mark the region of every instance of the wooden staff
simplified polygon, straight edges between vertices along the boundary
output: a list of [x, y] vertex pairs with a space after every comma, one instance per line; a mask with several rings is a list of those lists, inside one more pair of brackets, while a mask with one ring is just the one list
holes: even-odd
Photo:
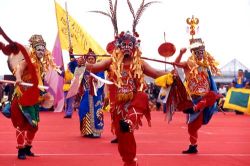
[[[6, 80], [0, 80], [0, 83], [5, 83], [16, 84], [16, 81]], [[49, 88], [48, 86], [44, 86], [38, 85], [38, 88], [41, 90], [45, 89], [46, 90], [50, 89]], [[31, 83], [21, 82], [20, 84], [25, 86], [29, 86], [30, 87], [34, 85]]]
[[[145, 57], [141, 57], [141, 59], [152, 61], [162, 63], [171, 65], [179, 67], [184, 67], [184, 66], [178, 63], [174, 62], [170, 62], [161, 60], [153, 59]], [[97, 55], [95, 56], [104, 57], [111, 57], [111, 55], [105, 54], [103, 55]], [[74, 56], [86, 56], [83, 54], [74, 54]]]

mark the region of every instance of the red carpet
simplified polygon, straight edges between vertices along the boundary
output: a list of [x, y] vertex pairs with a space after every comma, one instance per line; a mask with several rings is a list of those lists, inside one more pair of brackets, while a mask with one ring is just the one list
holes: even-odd
[[[236, 115], [233, 113], [226, 113], [226, 115], [219, 113], [216, 114], [208, 125], [202, 127], [199, 133], [199, 145], [198, 147], [199, 153], [195, 155], [184, 155], [180, 152], [187, 148], [189, 143], [188, 139], [187, 128], [185, 121], [185, 115], [181, 113], [175, 114], [173, 121], [169, 124], [164, 120], [165, 116], [162, 112], [152, 112], [152, 128], [148, 127], [145, 120], [143, 127], [136, 131], [137, 149], [139, 166], [164, 166], [168, 165], [175, 166], [250, 166], [250, 116], [244, 115]], [[33, 144], [33, 150], [38, 157], [30, 157], [23, 161], [18, 160], [16, 156], [17, 151], [15, 148], [16, 144], [15, 139], [15, 131], [10, 120], [1, 115], [0, 116], [0, 166], [91, 166], [121, 166], [123, 165], [117, 149], [117, 145], [109, 143], [114, 137], [110, 131], [110, 118], [109, 113], [105, 113], [105, 127], [103, 135], [100, 139], [92, 139], [80, 137], [78, 115], [75, 111], [72, 119], [63, 119], [63, 113], [41, 112], [40, 119], [39, 130]]]

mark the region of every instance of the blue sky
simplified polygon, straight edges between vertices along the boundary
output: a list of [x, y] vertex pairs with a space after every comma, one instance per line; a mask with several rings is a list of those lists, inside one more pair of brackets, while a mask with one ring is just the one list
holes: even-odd
[[[249, 58], [250, 54], [249, 48], [250, 38], [250, 0], [163, 0], [158, 4], [154, 4], [147, 9], [143, 15], [137, 27], [142, 42], [141, 45], [143, 56], [156, 59], [165, 60], [158, 53], [158, 48], [164, 41], [164, 33], [165, 31], [167, 41], [175, 44], [177, 51], [175, 55], [167, 60], [171, 61], [177, 56], [179, 48], [188, 47], [189, 34], [186, 32], [187, 27], [185, 19], [194, 15], [200, 19], [199, 30], [198, 36], [202, 38], [205, 42], [207, 51], [209, 51], [222, 66], [231, 60], [236, 58], [250, 68], [250, 62]], [[0, 11], [0, 25], [11, 38], [16, 41], [23, 44], [28, 44], [29, 37], [33, 34], [41, 34], [46, 41], [48, 50], [52, 50], [57, 32], [57, 28], [54, 4], [54, 0], [1, 0]], [[106, 44], [113, 39], [113, 28], [110, 20], [106, 17], [87, 11], [94, 10], [108, 11], [108, 0], [67, 0], [69, 14], [77, 20], [81, 26], [85, 28], [102, 47], [106, 49]], [[124, 31], [131, 30], [132, 22], [132, 18], [125, 0], [120, 0], [118, 3], [118, 25], [119, 31]], [[1, 66], [0, 75], [10, 73], [7, 67], [6, 57], [0, 53], [1, 58], [0, 65]], [[164, 69], [164, 64], [150, 62], [153, 67]], [[135, 10], [139, 7], [140, 0], [131, 0]], [[64, 6], [65, 0], [58, 0], [57, 2]], [[184, 61], [190, 55], [188, 51], [183, 58]], [[66, 54], [64, 58], [65, 63], [69, 60]]]

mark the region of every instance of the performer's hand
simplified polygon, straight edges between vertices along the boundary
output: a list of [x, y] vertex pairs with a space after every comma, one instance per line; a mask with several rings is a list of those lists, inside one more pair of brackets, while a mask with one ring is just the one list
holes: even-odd
[[175, 69], [174, 68], [171, 72], [173, 75], [173, 79], [175, 79], [178, 75], [178, 71]]
[[23, 81], [20, 79], [16, 79], [16, 83], [14, 84], [18, 85], [22, 85], [21, 84]]
[[187, 48], [181, 48], [180, 51], [181, 56], [183, 54], [187, 51]]
[[73, 48], [71, 46], [69, 49], [69, 53], [70, 55], [73, 54]]

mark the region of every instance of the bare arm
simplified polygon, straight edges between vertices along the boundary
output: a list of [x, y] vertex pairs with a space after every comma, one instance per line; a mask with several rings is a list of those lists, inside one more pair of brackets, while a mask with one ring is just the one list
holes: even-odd
[[187, 66], [187, 62], [181, 62], [182, 57], [184, 53], [185, 53], [187, 49], [186, 48], [182, 48], [180, 51], [179, 55], [177, 56], [174, 63], [179, 67], [184, 68], [184, 70]]
[[106, 59], [94, 64], [92, 64], [86, 63], [86, 69], [90, 71], [91, 72], [95, 73], [103, 71], [108, 70], [110, 65], [111, 65], [112, 61], [112, 59], [110, 58], [108, 59]]
[[14, 76], [15, 74], [16, 80], [17, 84], [18, 83], [22, 82], [22, 78], [21, 78], [25, 68], [26, 68], [27, 64], [25, 60], [21, 60], [23, 61], [19, 61], [21, 62], [16, 66]]
[[144, 74], [153, 78], [156, 78], [165, 74], [169, 72], [161, 71], [163, 70], [158, 70], [150, 66], [147, 62], [143, 61], [143, 64]]

